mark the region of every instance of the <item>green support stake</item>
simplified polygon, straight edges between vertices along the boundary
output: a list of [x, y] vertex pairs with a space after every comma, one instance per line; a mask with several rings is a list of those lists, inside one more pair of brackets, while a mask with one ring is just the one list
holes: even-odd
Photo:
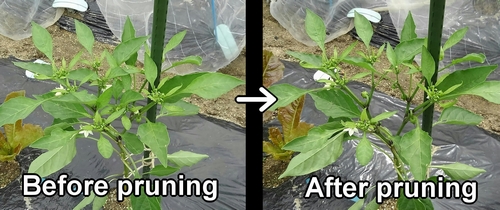
[[[437, 70], [439, 65], [439, 58], [441, 46], [442, 33], [444, 16], [445, 8], [445, 0], [431, 0], [430, 7], [429, 17], [428, 36], [428, 44], [427, 42], [428, 49], [433, 58], [435, 62], [435, 67], [436, 71], [434, 73], [431, 80], [431, 84], [436, 84], [438, 74]], [[430, 106], [423, 112], [422, 129], [432, 136], [432, 126], [433, 122], [434, 106]], [[427, 100], [427, 95], [428, 94], [424, 93], [424, 100]], [[426, 81], [426, 88], [428, 84]]]
[[[154, 86], [158, 86], [160, 81], [162, 62], [162, 55], [165, 42], [164, 43], [165, 38], [166, 23], [168, 7], [169, 0], [155, 0], [154, 2], [153, 21], [151, 49], [151, 58], [155, 63], [157, 67], [157, 77], [154, 83]], [[143, 168], [144, 179], [150, 178], [148, 172], [151, 170], [150, 165], [151, 160], [148, 159], [150, 155], [150, 151], [144, 151], [144, 159], [147, 159], [146, 164]], [[147, 118], [150, 122], [156, 122], [157, 112], [157, 105], [148, 110], [146, 114]], [[154, 87], [149, 86], [149, 91], [150, 93]], [[152, 102], [151, 99], [148, 98], [147, 102], [148, 104]]]

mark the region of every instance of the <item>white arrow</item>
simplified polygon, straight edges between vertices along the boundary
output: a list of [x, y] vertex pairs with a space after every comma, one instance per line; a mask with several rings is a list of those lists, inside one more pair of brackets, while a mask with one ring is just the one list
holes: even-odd
[[260, 87], [259, 89], [261, 93], [265, 95], [265, 97], [255, 97], [237, 96], [235, 99], [236, 102], [239, 103], [261, 102], [265, 102], [265, 104], [260, 107], [259, 110], [260, 112], [264, 112], [269, 108], [277, 101], [277, 97], [275, 96], [271, 93], [265, 88], [264, 87]]

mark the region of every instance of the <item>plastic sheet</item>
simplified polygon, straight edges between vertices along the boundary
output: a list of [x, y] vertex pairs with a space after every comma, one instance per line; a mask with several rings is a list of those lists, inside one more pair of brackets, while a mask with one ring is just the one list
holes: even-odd
[[[177, 61], [185, 57], [193, 55], [197, 55], [203, 57], [203, 64], [200, 66], [187, 66], [177, 67], [171, 71], [181, 74], [189, 73], [195, 71], [215, 71], [227, 65], [237, 57], [245, 45], [245, 22], [246, 18], [245, 9], [245, 1], [241, 0], [204, 0], [198, 1], [170, 0], [167, 16], [166, 41], [175, 34], [187, 29], [186, 35], [179, 46], [167, 53], [164, 67], [170, 66], [172, 62]], [[111, 31], [120, 39], [127, 14], [129, 16], [136, 29], [137, 36], [151, 35], [152, 27], [153, 0], [128, 1], [124, 0], [97, 0], [97, 3]], [[215, 34], [216, 27], [223, 24], [229, 27], [230, 33], [234, 39], [237, 51], [228, 58], [224, 54], [222, 47], [228, 47], [220, 44], [215, 36], [223, 36], [223, 33]], [[142, 59], [141, 54], [138, 59]]]
[[[207, 203], [200, 197], [162, 197], [162, 209], [245, 209], [246, 170], [245, 165], [245, 129], [232, 123], [198, 115], [185, 117], [179, 117], [159, 118], [158, 121], [163, 122], [167, 125], [170, 137], [169, 153], [184, 150], [209, 155], [209, 158], [191, 167], [186, 168], [180, 171], [187, 178], [197, 178], [201, 180], [208, 178], [215, 178], [219, 180], [219, 196], [215, 202]], [[77, 154], [71, 163], [58, 172], [48, 178], [55, 178], [62, 173], [67, 173], [70, 178], [103, 178], [109, 175], [123, 172], [123, 166], [118, 156], [114, 153], [111, 158], [105, 159], [101, 156], [94, 141], [77, 139]], [[0, 190], [0, 209], [29, 209], [28, 205], [31, 209], [72, 209], [83, 199], [83, 195], [75, 197], [67, 196], [62, 197], [56, 196], [50, 197], [40, 196], [32, 198], [23, 198], [20, 183], [18, 179], [5, 188]], [[24, 71], [12, 65], [12, 61], [4, 58], [0, 63], [0, 98], [2, 102], [6, 94], [12, 91], [23, 89], [27, 91], [27, 96], [44, 93], [56, 87], [54, 83], [33, 80], [26, 77]], [[27, 123], [39, 124], [44, 128], [51, 125], [53, 119], [39, 107], [36, 111], [23, 121]], [[21, 165], [23, 173], [27, 172], [29, 165], [42, 151], [26, 147], [17, 158]], [[121, 122], [115, 122], [114, 126], [121, 129]], [[136, 132], [137, 125], [133, 125], [131, 132]], [[95, 90], [88, 88], [88, 92]], [[113, 182], [110, 187], [115, 187]]]
[[309, 46], [314, 46], [315, 44], [309, 37], [305, 31], [305, 23], [306, 7], [321, 17], [324, 21], [327, 31], [326, 43], [340, 36], [348, 33], [354, 26], [352, 19], [346, 16], [351, 9], [358, 8], [366, 8], [370, 9], [381, 8], [386, 6], [385, 0], [374, 0], [370, 1], [364, 0], [278, 0], [274, 1], [271, 1], [270, 10], [272, 16], [298, 41]]
[[[499, 136], [490, 133], [476, 126], [466, 126], [436, 125], [433, 131], [433, 144], [440, 147], [433, 157], [432, 163], [443, 164], [454, 162], [459, 162], [472, 165], [488, 171], [475, 178], [478, 183], [478, 201], [472, 205], [463, 204], [460, 199], [432, 199], [435, 209], [455, 209], [459, 210], [482, 209], [500, 209], [500, 202], [497, 197], [500, 192], [500, 156], [500, 147]], [[354, 202], [348, 199], [320, 199], [315, 196], [305, 200], [303, 196], [307, 188], [307, 180], [315, 174], [321, 180], [330, 175], [340, 176], [343, 181], [351, 180], [355, 182], [362, 180], [367, 180], [371, 183], [382, 180], [396, 180], [396, 174], [389, 159], [379, 151], [375, 151], [372, 162], [363, 167], [358, 164], [355, 158], [355, 150], [356, 142], [350, 141], [344, 143], [344, 151], [341, 157], [333, 164], [311, 174], [294, 178], [275, 189], [265, 189], [263, 194], [264, 204], [264, 209], [348, 209]], [[382, 121], [383, 125], [388, 127], [394, 133], [402, 121], [402, 114], [406, 105], [400, 100], [376, 91], [369, 111], [375, 115], [388, 111], [399, 110], [398, 115], [391, 117], [391, 121], [386, 120]], [[282, 61], [285, 65], [284, 78], [277, 83], [288, 83], [297, 87], [309, 89], [321, 87], [321, 85], [313, 80], [314, 71], [304, 69], [297, 63]], [[327, 117], [315, 108], [312, 98], [307, 95], [301, 118], [304, 121], [318, 125], [327, 122]], [[348, 85], [358, 97], [363, 90], [369, 90], [368, 86], [358, 83], [352, 83]], [[278, 121], [273, 121], [264, 127], [264, 139], [266, 139], [268, 126], [279, 126]], [[371, 141], [385, 149], [383, 143], [370, 136]], [[433, 170], [430, 175], [443, 175], [441, 171]], [[375, 196], [371, 192], [365, 200], [371, 201]], [[407, 132], [413, 128], [408, 124], [402, 132]], [[438, 119], [439, 113], [435, 113], [436, 119]]]
[[34, 21], [43, 27], [47, 27], [55, 23], [60, 18], [64, 11], [64, 9], [60, 9], [52, 8], [52, 4], [53, 0], [0, 0], [0, 34], [14, 40], [20, 40], [31, 36], [31, 22]]

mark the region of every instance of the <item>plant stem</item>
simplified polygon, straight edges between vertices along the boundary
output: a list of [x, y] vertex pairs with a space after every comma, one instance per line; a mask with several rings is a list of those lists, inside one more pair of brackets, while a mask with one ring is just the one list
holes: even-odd
[[[165, 37], [166, 23], [168, 8], [169, 0], [155, 0], [154, 2], [153, 15], [151, 53], [151, 58], [155, 63], [157, 67], [157, 77], [154, 82], [154, 87], [149, 86], [149, 92], [152, 92], [154, 88], [158, 86], [160, 81], [162, 62], [163, 53], [163, 49], [165, 44]], [[146, 115], [149, 121], [153, 123], [156, 122], [157, 110], [156, 106], [152, 109], [148, 109], [148, 110]], [[151, 160], [146, 161], [142, 171], [145, 179], [149, 178], [150, 165]], [[148, 159], [150, 155], [149, 147], [146, 144], [146, 149], [143, 156], [144, 159]], [[148, 105], [153, 101], [148, 98]]]
[[[441, 43], [443, 24], [446, 0], [431, 0], [429, 13], [428, 40], [427, 44], [429, 52], [432, 56], [435, 63], [435, 70], [431, 79], [432, 80], [425, 83], [426, 87], [430, 85], [434, 85], [437, 80], [439, 65], [439, 59], [441, 47]], [[432, 137], [432, 126], [434, 114], [434, 106], [426, 108], [423, 113], [422, 128], [425, 131]], [[424, 93], [424, 100], [427, 101], [427, 95], [428, 94]]]
[[354, 99], [357, 104], [363, 107], [365, 106], [365, 102], [364, 104], [350, 89], [345, 85], [342, 85], [344, 86], [341, 86], [341, 89], [345, 91], [343, 92], [346, 92], [350, 97]]
[[404, 174], [406, 174], [406, 171], [405, 171], [400, 158], [398, 154], [397, 156], [397, 151], [393, 143], [389, 143], [392, 142], [392, 141], [388, 139], [383, 135], [381, 130], [377, 130], [374, 134], [384, 142], [389, 148], [393, 154], [393, 160], [394, 168], [395, 168], [398, 175], [398, 180], [404, 180]]

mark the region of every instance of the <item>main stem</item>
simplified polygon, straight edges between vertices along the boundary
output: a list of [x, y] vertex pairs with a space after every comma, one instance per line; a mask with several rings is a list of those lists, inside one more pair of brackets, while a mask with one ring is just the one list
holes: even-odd
[[[431, 0], [430, 7], [429, 17], [428, 36], [428, 44], [427, 42], [428, 49], [433, 58], [435, 62], [435, 71], [430, 81], [425, 82], [426, 87], [428, 87], [429, 83], [433, 85], [436, 83], [438, 74], [439, 64], [439, 57], [440, 53], [443, 23], [445, 7], [445, 0]], [[434, 106], [430, 106], [423, 111], [422, 129], [430, 135], [432, 134], [432, 129], [434, 110]], [[424, 100], [427, 101], [427, 93], [424, 93]]]
[[[157, 67], [157, 78], [155, 79], [154, 86], [149, 86], [148, 88], [149, 92], [152, 92], [154, 88], [158, 86], [160, 81], [162, 62], [164, 44], [165, 36], [166, 24], [166, 20], [168, 8], [168, 0], [154, 0], [153, 23], [151, 49], [151, 58], [155, 63]], [[149, 148], [146, 145], [146, 149], [143, 156], [144, 156], [145, 164], [142, 171], [145, 179], [149, 179], [149, 174], [151, 162], [149, 158], [150, 154]], [[148, 121], [152, 122], [156, 122], [157, 112], [157, 104], [155, 106], [148, 110], [146, 114]], [[153, 101], [149, 97], [147, 103], [149, 104]]]

